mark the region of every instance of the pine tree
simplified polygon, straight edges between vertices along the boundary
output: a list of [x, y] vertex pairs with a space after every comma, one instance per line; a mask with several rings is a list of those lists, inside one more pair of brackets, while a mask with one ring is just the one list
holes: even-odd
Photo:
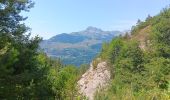
[[0, 0], [0, 71], [1, 69], [0, 78], [0, 98], [6, 98], [10, 99], [13, 98], [28, 97], [26, 96], [31, 97], [35, 96], [35, 85], [38, 84], [35, 80], [37, 79], [41, 79], [41, 71], [38, 67], [38, 61], [36, 58], [37, 54], [38, 56], [38, 51], [37, 51], [41, 38], [37, 37], [30, 39], [30, 32], [28, 27], [23, 23], [27, 18], [20, 15], [21, 11], [29, 11], [30, 8], [33, 7], [33, 2], [29, 0]]

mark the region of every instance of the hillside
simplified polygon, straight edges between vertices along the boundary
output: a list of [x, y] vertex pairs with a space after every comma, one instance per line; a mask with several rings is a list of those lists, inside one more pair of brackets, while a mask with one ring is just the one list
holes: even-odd
[[[157, 15], [152, 17], [148, 16], [145, 21], [139, 21], [133, 28], [132, 26], [131, 34], [126, 34], [125, 36], [114, 39], [113, 41], [103, 47], [103, 51], [100, 55], [101, 58], [106, 59], [110, 64], [111, 74], [113, 77], [111, 85], [107, 91], [97, 93], [95, 97], [98, 98], [103, 96], [103, 98], [108, 98], [109, 100], [113, 99], [128, 99], [128, 100], [133, 98], [138, 100], [139, 99], [143, 99], [148, 100], [153, 99], [166, 100], [170, 100], [169, 88], [170, 90], [170, 56], [170, 32], [169, 34], [170, 26], [170, 18], [169, 20], [170, 12], [170, 8], [165, 8]], [[127, 93], [132, 95], [127, 95]]]
[[64, 64], [72, 64], [78, 66], [82, 64], [89, 64], [92, 59], [101, 51], [101, 47], [103, 42], [108, 42], [112, 40], [112, 38], [113, 38], [123, 33], [119, 32], [120, 31], [104, 31], [100, 29], [93, 27], [88, 27], [87, 29], [79, 32], [74, 32], [69, 34], [65, 33], [60, 34], [53, 37], [47, 40], [42, 41], [40, 44], [41, 47], [49, 57], [56, 58], [60, 58], [63, 60]]
[[[170, 100], [170, 94], [169, 92], [170, 88], [170, 32], [170, 8], [166, 8], [161, 11], [161, 13], [156, 16], [152, 17], [151, 16], [147, 17], [145, 21], [141, 21], [136, 24], [132, 29], [130, 33], [125, 34], [124, 36], [120, 36], [114, 39], [109, 43], [104, 44], [101, 52], [97, 59], [93, 59], [90, 69], [86, 71], [86, 72], [78, 82], [80, 85], [80, 91], [91, 100]], [[110, 72], [110, 79], [106, 81], [106, 79], [100, 79], [97, 74], [90, 74], [98, 72], [96, 71], [101, 69], [99, 65], [102, 63], [97, 60], [102, 59], [101, 61], [106, 61], [107, 65], [104, 67]], [[105, 82], [109, 85], [105, 85], [99, 88], [98, 88], [100, 81]], [[101, 76], [108, 77], [103, 70]], [[93, 81], [97, 81], [94, 84]]]
[[[33, 7], [34, 2], [30, 0], [0, 0], [0, 74], [0, 100], [89, 100], [87, 99], [94, 100], [170, 100], [170, 7], [164, 8], [160, 13], [153, 17], [149, 16], [143, 21], [138, 20], [137, 24], [131, 28], [131, 32], [124, 35], [116, 36], [121, 32], [113, 32], [103, 31], [94, 27], [90, 27], [83, 31], [66, 34], [66, 33], [58, 35], [50, 39], [41, 42], [41, 38], [37, 36], [35, 37], [30, 37], [30, 29], [24, 23], [27, 18], [23, 17], [23, 13]], [[75, 62], [69, 62], [74, 64], [83, 58], [87, 59], [84, 55], [91, 56], [88, 58], [92, 58], [93, 51], [89, 51], [89, 53], [84, 53], [75, 50], [83, 49], [84, 50], [99, 50], [103, 41], [108, 43], [103, 43], [101, 51], [96, 58], [92, 60], [90, 66], [86, 65], [82, 65], [79, 67], [72, 65], [66, 65], [62, 63], [60, 59], [51, 59], [49, 56], [54, 56], [60, 46], [60, 50], [67, 49], [61, 53], [62, 55], [69, 54], [74, 58]], [[48, 55], [40, 50], [40, 44], [46, 50]], [[74, 50], [74, 55], [70, 54], [70, 47], [73, 52]]]

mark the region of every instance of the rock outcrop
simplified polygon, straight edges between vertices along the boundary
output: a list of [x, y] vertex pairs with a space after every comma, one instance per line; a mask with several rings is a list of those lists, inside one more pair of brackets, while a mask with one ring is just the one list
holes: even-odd
[[91, 62], [89, 70], [86, 71], [86, 73], [84, 73], [79, 81], [78, 80], [79, 91], [82, 95], [86, 96], [89, 100], [93, 100], [93, 97], [97, 89], [101, 89], [99, 88], [106, 86], [110, 79], [110, 72], [107, 67], [107, 63], [105, 62], [100, 62], [99, 64], [98, 62], [96, 69], [95, 67], [95, 70]]

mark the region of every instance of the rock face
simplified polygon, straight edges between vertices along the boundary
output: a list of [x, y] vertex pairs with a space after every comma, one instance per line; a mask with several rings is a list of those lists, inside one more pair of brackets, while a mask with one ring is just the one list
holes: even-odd
[[81, 78], [78, 82], [78, 85], [80, 89], [79, 92], [85, 96], [90, 100], [93, 100], [94, 92], [95, 94], [96, 90], [100, 88], [101, 87], [102, 87], [106, 86], [110, 79], [110, 72], [107, 68], [107, 63], [105, 62], [102, 62], [98, 63], [98, 64], [96, 69], [93, 69], [93, 67], [92, 62], [89, 69], [88, 71], [87, 69], [87, 72], [83, 74]]

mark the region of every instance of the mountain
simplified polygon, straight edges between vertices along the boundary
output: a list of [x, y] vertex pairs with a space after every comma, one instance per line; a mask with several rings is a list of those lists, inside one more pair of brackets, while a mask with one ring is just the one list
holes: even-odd
[[119, 31], [104, 31], [95, 27], [91, 27], [91, 26], [86, 29], [82, 31], [78, 32], [73, 32], [69, 34], [67, 33], [63, 33], [55, 36], [47, 40], [45, 40], [40, 43], [40, 47], [47, 53], [47, 55], [53, 58], [61, 58], [65, 64], [72, 64], [77, 66], [88, 63], [89, 64], [92, 59], [100, 52], [101, 48], [103, 42], [108, 42], [112, 40], [112, 38], [113, 38], [121, 34], [123, 34]]

